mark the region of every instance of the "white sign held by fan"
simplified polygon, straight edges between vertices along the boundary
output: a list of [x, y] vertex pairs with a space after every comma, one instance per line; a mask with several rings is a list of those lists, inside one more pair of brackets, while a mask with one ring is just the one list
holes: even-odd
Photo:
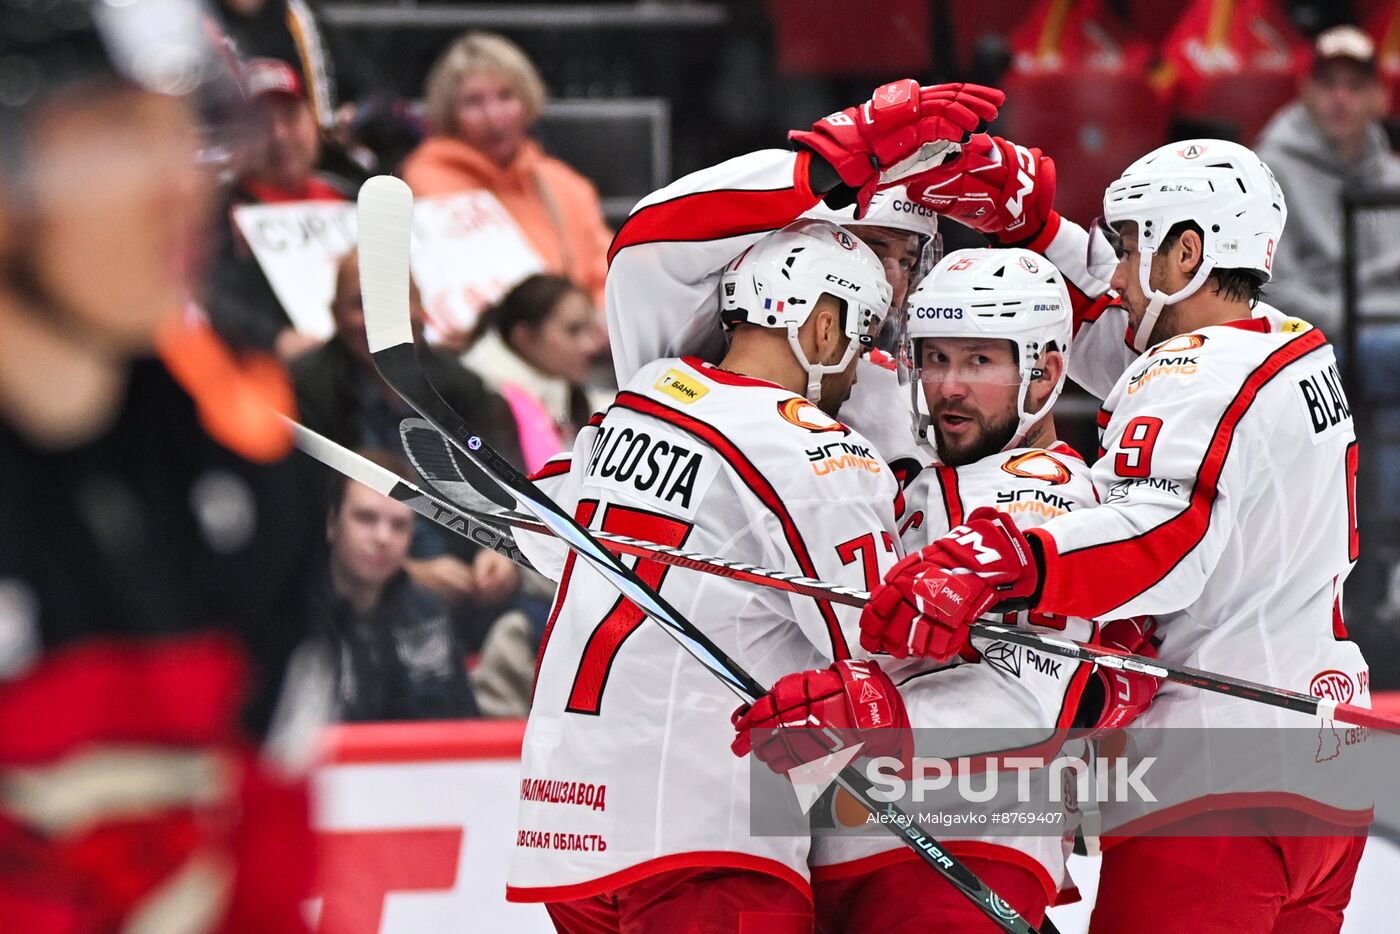
[[[412, 268], [423, 302], [430, 341], [470, 331], [480, 313], [525, 277], [542, 270], [542, 263], [516, 224], [497, 199], [488, 192], [478, 191], [418, 200], [415, 205]], [[355, 203], [312, 201], [261, 205], [234, 206], [233, 219], [297, 331], [319, 338], [327, 338], [335, 331], [330, 309], [335, 287], [335, 268], [341, 257], [355, 245]]]
[[502, 297], [519, 281], [544, 269], [540, 259], [528, 243], [520, 229], [496, 198], [483, 190], [442, 197], [418, 199], [415, 204], [412, 269], [422, 297], [430, 341], [471, 330], [481, 312]]

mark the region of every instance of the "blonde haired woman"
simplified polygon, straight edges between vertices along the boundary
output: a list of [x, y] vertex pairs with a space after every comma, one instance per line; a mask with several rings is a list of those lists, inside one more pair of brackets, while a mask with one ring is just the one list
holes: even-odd
[[498, 35], [473, 31], [456, 41], [435, 64], [427, 80], [425, 95], [430, 136], [404, 161], [402, 175], [417, 196], [424, 197], [474, 190], [489, 190], [511, 214], [549, 272], [562, 275], [590, 294], [601, 307], [609, 236], [594, 185], [566, 164], [547, 155], [527, 133], [544, 108], [546, 93], [537, 69], [517, 45]]

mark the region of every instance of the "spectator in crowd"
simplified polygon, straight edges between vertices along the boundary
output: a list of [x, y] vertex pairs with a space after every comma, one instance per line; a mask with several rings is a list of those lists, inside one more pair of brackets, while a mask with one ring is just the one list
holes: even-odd
[[[365, 331], [357, 252], [352, 250], [338, 262], [332, 309], [336, 332], [325, 344], [293, 361], [291, 368], [300, 418], [305, 425], [346, 447], [399, 450], [399, 421], [416, 414], [380, 377], [370, 355]], [[507, 558], [425, 522], [419, 522], [407, 568], [414, 581], [447, 602], [469, 648], [478, 645], [492, 619], [517, 596], [521, 584], [518, 570]], [[516, 464], [522, 462], [514, 421], [506, 403], [452, 357], [420, 344], [420, 358], [430, 380], [453, 409], [469, 415], [491, 445]], [[409, 292], [416, 327], [422, 325], [419, 292], [414, 285]]]
[[473, 31], [454, 43], [431, 69], [425, 92], [429, 136], [403, 163], [402, 174], [417, 196], [426, 197], [483, 189], [493, 194], [516, 221], [548, 272], [566, 276], [601, 305], [609, 238], [595, 186], [563, 162], [548, 156], [527, 133], [545, 106], [545, 89], [537, 70], [521, 49], [501, 36]]
[[479, 662], [469, 675], [482, 716], [490, 718], [524, 718], [529, 715], [536, 665], [547, 615], [518, 611], [507, 612], [494, 622], [482, 646]]
[[[416, 414], [382, 379], [373, 365], [365, 331], [357, 250], [351, 250], [338, 262], [331, 310], [335, 327], [334, 335], [324, 344], [292, 362], [291, 369], [302, 423], [348, 448], [373, 447], [395, 449], [399, 447], [398, 422]], [[504, 400], [489, 389], [478, 376], [447, 355], [420, 344], [421, 359], [427, 375], [454, 410], [469, 415], [491, 445], [514, 463], [522, 463], [515, 423]], [[414, 285], [409, 292], [415, 327], [421, 327], [422, 311], [418, 289]]]
[[[1299, 99], [1283, 108], [1264, 129], [1255, 150], [1274, 172], [1287, 199], [1289, 212], [1288, 231], [1275, 257], [1274, 281], [1268, 291], [1268, 300], [1287, 313], [1306, 320], [1339, 341], [1342, 318], [1341, 197], [1345, 187], [1400, 187], [1400, 159], [1391, 151], [1380, 121], [1388, 109], [1388, 95], [1378, 73], [1374, 42], [1364, 31], [1350, 25], [1326, 30], [1317, 39], [1310, 73], [1303, 81]], [[1361, 314], [1400, 314], [1400, 212], [1376, 211], [1360, 215], [1357, 243]]]
[[348, 44], [341, 33], [325, 27], [317, 10], [305, 0], [218, 0], [219, 23], [234, 55], [248, 61], [267, 57], [291, 64], [304, 88], [311, 111], [324, 143], [318, 165], [322, 170], [354, 184], [378, 167], [374, 147], [387, 141], [403, 122], [395, 117], [393, 103], [382, 91], [383, 84], [371, 57]]
[[260, 58], [245, 65], [245, 81], [256, 138], [250, 161], [227, 201], [227, 222], [221, 228], [207, 287], [205, 306], [216, 330], [234, 346], [275, 351], [283, 360], [290, 360], [320, 343], [315, 339], [296, 331], [249, 247], [233, 223], [232, 208], [244, 204], [271, 204], [302, 201], [345, 201], [345, 193], [313, 171], [319, 154], [319, 132], [296, 71], [285, 62]]
[[591, 396], [585, 387], [593, 361], [603, 347], [601, 328], [590, 297], [567, 279], [554, 275], [540, 274], [526, 278], [479, 318], [464, 362], [483, 377], [489, 386], [504, 397], [514, 418], [527, 471], [537, 471], [551, 456], [570, 448], [577, 431], [607, 400]]
[[[339, 716], [344, 721], [459, 718], [479, 715], [466, 672], [466, 650], [457, 636], [445, 602], [413, 581], [405, 569], [415, 516], [406, 505], [337, 474], [334, 478], [327, 523], [329, 557], [319, 617], [335, 663], [335, 692]], [[407, 468], [398, 458], [374, 450], [363, 455], [382, 466], [400, 473]]]

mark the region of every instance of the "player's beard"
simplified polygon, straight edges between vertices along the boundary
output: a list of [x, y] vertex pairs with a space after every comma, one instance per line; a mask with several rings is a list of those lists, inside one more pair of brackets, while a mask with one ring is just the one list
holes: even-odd
[[1185, 329], [1181, 327], [1179, 321], [1180, 316], [1176, 305], [1166, 305], [1160, 312], [1149, 337], [1148, 347], [1150, 347], [1183, 333]]
[[820, 396], [816, 404], [821, 411], [834, 419], [839, 419], [840, 410], [851, 394], [854, 383], [854, 366], [847, 372], [828, 374], [822, 378]]
[[948, 411], [949, 406], [942, 406], [935, 409], [931, 420], [937, 454], [941, 463], [955, 467], [967, 465], [1001, 452], [1013, 437], [1018, 420], [1014, 414], [1001, 420], [994, 420], [972, 411], [954, 410], [952, 414], [970, 418], [977, 426], [977, 432], [967, 442], [953, 447], [939, 426], [939, 417]]

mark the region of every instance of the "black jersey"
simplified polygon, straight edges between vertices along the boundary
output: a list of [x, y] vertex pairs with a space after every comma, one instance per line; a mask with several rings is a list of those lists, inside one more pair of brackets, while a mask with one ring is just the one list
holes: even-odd
[[53, 653], [127, 641], [159, 649], [161, 639], [209, 632], [229, 634], [250, 663], [251, 681], [243, 720], [256, 736], [265, 731], [290, 653], [307, 635], [308, 588], [325, 538], [320, 493], [308, 462], [292, 453], [269, 463], [255, 463], [206, 433], [195, 401], [158, 359], [134, 364], [117, 420], [99, 438], [68, 450], [40, 450], [0, 419], [0, 698], [7, 682], [15, 689]]

